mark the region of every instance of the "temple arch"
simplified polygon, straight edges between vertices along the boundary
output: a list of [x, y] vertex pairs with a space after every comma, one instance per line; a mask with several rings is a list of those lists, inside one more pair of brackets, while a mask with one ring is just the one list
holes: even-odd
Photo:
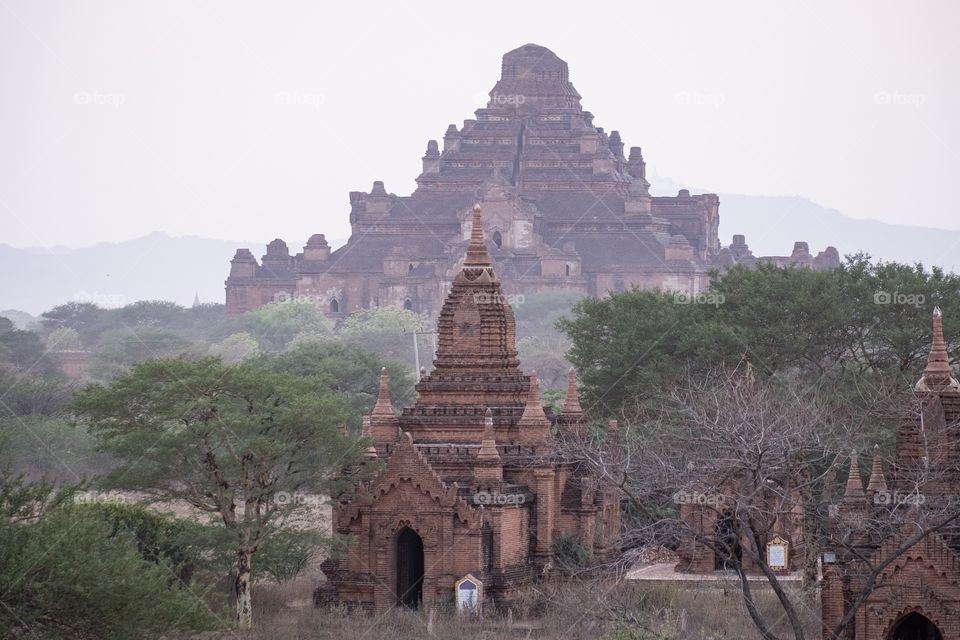
[[938, 627], [929, 618], [918, 612], [910, 612], [901, 618], [893, 627], [886, 637], [886, 640], [943, 640], [944, 636]]
[[422, 595], [424, 572], [424, 548], [422, 538], [409, 526], [403, 528], [396, 537], [396, 585], [397, 604], [410, 608], [418, 608], [422, 599]]
[[502, 242], [503, 244], [502, 236], [500, 231], [494, 231], [492, 238], [494, 243], [498, 249], [502, 248]]

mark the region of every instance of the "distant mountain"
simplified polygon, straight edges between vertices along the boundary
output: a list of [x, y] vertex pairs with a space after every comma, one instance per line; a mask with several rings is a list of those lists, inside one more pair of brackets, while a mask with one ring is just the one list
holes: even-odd
[[[247, 246], [259, 257], [265, 252], [265, 243], [238, 242], [194, 237], [174, 237], [157, 232], [140, 238], [117, 243], [102, 243], [82, 248], [16, 248], [0, 244], [0, 273], [5, 274], [0, 283], [0, 308], [22, 310], [35, 315], [70, 300], [95, 302], [101, 306], [113, 307], [148, 299], [170, 300], [185, 306], [191, 305], [196, 294], [202, 302], [224, 302], [224, 281], [228, 274], [230, 260], [238, 247]], [[292, 250], [302, 244], [292, 243]]]
[[[102, 243], [86, 248], [16, 248], [0, 244], [0, 308], [38, 314], [68, 300], [88, 300], [104, 306], [120, 306], [137, 300], [154, 299], [170, 300], [186, 306], [192, 304], [195, 293], [202, 302], [224, 302], [223, 280], [228, 276], [229, 261], [238, 247], [249, 247], [258, 258], [265, 252], [265, 243], [238, 242], [194, 237], [173, 237], [159, 232], [121, 243]], [[789, 255], [796, 240], [807, 241], [814, 255], [832, 244], [843, 255], [862, 250], [881, 260], [938, 265], [950, 271], [960, 271], [960, 231], [888, 224], [871, 220], [852, 219], [803, 198], [721, 194], [721, 243], [729, 244], [733, 234], [743, 234], [755, 255]], [[654, 178], [654, 194], [674, 195], [679, 185], [663, 178]], [[296, 252], [304, 243], [291, 242], [291, 252]], [[330, 240], [333, 248], [344, 241]]]
[[790, 255], [794, 241], [807, 241], [812, 255], [831, 245], [836, 247], [841, 256], [863, 250], [876, 259], [908, 263], [920, 262], [926, 267], [937, 265], [949, 271], [960, 272], [960, 231], [891, 224], [873, 220], [850, 218], [833, 209], [828, 209], [801, 197], [779, 197], [720, 194], [721, 242], [728, 245], [734, 233], [743, 233], [754, 255]]
[[[949, 271], [960, 272], [960, 230], [949, 230], [915, 226], [890, 224], [874, 220], [849, 218], [836, 210], [824, 207], [804, 198], [795, 196], [762, 196], [720, 193], [720, 238], [723, 245], [729, 245], [734, 234], [744, 234], [754, 256], [789, 256], [795, 241], [806, 241], [813, 256], [829, 246], [835, 246], [842, 256], [863, 250], [875, 259], [908, 263], [920, 262], [926, 267], [937, 265]], [[678, 188], [688, 188], [693, 194], [708, 191], [674, 182], [668, 178], [653, 177], [651, 192], [655, 195], [676, 195]]]

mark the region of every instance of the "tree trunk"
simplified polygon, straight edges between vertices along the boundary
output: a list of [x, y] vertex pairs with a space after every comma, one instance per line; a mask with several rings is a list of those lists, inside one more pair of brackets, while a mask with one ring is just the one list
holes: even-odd
[[236, 572], [235, 590], [236, 596], [236, 619], [239, 627], [245, 629], [252, 628], [252, 609], [250, 583], [251, 552], [244, 550], [238, 550], [235, 568]]

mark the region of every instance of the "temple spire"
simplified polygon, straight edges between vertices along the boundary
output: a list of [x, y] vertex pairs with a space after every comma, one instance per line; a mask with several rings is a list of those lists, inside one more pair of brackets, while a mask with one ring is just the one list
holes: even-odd
[[571, 366], [568, 371], [568, 386], [566, 396], [562, 408], [562, 415], [569, 415], [582, 414], [582, 408], [579, 401], [575, 369]]
[[371, 416], [395, 417], [395, 413], [390, 396], [388, 374], [386, 367], [382, 367], [380, 374], [379, 389], [376, 403], [371, 413]]
[[473, 216], [471, 236], [464, 264], [464, 266], [490, 266], [490, 259], [487, 250], [483, 231], [482, 214], [480, 204], [475, 204], [473, 208]]
[[487, 408], [484, 419], [484, 430], [481, 442], [481, 447], [477, 459], [491, 461], [500, 461], [499, 453], [497, 449], [491, 408]]
[[857, 453], [855, 449], [851, 453], [849, 471], [844, 496], [844, 502], [855, 501], [862, 501], [865, 497], [862, 481], [859, 471]]
[[607, 442], [611, 445], [615, 445], [619, 443], [619, 432], [618, 421], [615, 419], [610, 419], [608, 423], [606, 438]]
[[369, 459], [374, 459], [378, 457], [377, 451], [372, 440], [373, 439], [371, 427], [371, 421], [370, 416], [364, 415], [362, 418], [362, 430], [361, 435], [365, 438], [371, 439], [371, 442], [365, 450], [364, 456]]
[[497, 447], [491, 409], [487, 407], [484, 418], [484, 431], [474, 470], [474, 476], [480, 483], [497, 483], [503, 480], [503, 469], [500, 456]]
[[938, 391], [948, 387], [960, 388], [960, 384], [952, 376], [952, 369], [950, 365], [950, 360], [943, 334], [942, 321], [942, 312], [937, 305], [933, 311], [933, 338], [925, 369], [916, 387], [920, 390]]
[[883, 472], [879, 445], [875, 445], [871, 474], [868, 484], [868, 491], [872, 493], [883, 492], [887, 491], [887, 486]]
[[550, 426], [550, 422], [542, 407], [538, 378], [535, 370], [531, 370], [529, 392], [523, 413], [518, 424], [521, 439], [528, 442], [543, 443], [548, 439]]

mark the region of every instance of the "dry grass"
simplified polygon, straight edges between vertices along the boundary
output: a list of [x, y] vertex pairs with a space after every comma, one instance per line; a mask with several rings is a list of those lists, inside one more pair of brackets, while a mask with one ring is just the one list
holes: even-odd
[[[555, 584], [527, 592], [511, 614], [488, 611], [482, 620], [463, 619], [450, 609], [436, 608], [433, 612], [394, 610], [373, 614], [337, 608], [314, 608], [310, 599], [318, 578], [314, 574], [283, 585], [260, 583], [254, 587], [255, 628], [248, 632], [231, 632], [218, 635], [218, 639], [234, 638], [238, 640], [409, 640], [425, 638], [456, 638], [462, 640], [490, 640], [502, 638], [535, 638], [573, 640], [601, 638], [607, 640], [751, 640], [760, 638], [744, 609], [739, 591], [735, 587], [727, 588], [600, 581]], [[761, 610], [781, 637], [792, 637], [779, 605], [771, 592], [758, 589], [756, 595]], [[801, 611], [808, 637], [819, 637], [819, 606], [811, 606]]]

